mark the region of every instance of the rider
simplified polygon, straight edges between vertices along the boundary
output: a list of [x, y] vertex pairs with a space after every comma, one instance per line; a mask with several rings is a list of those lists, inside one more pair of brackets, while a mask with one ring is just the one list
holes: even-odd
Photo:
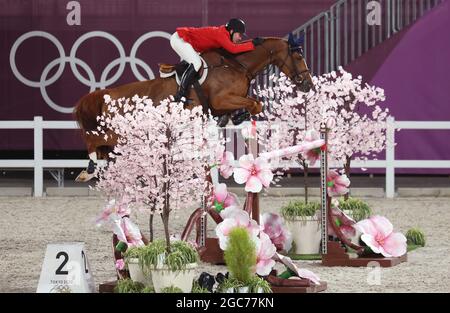
[[242, 38], [245, 34], [246, 30], [245, 24], [243, 20], [236, 18], [231, 18], [226, 25], [207, 27], [196, 28], [192, 27], [183, 27], [177, 28], [175, 33], [171, 36], [170, 43], [172, 47], [183, 60], [187, 61], [189, 65], [183, 74], [181, 80], [177, 93], [175, 96], [175, 101], [179, 101], [186, 96], [187, 91], [193, 80], [197, 75], [202, 63], [199, 54], [208, 50], [219, 48], [223, 48], [229, 52], [234, 54], [254, 50], [256, 46], [262, 44], [264, 39], [257, 37], [252, 40], [241, 43]]

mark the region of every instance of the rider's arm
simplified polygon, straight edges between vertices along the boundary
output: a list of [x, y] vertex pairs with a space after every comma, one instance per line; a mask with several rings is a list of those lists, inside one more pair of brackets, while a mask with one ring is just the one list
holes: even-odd
[[237, 44], [232, 42], [229, 38], [228, 36], [221, 35], [218, 39], [222, 47], [229, 52], [234, 54], [239, 53], [250, 51], [255, 49], [254, 45], [253, 45], [252, 41], [249, 41]]

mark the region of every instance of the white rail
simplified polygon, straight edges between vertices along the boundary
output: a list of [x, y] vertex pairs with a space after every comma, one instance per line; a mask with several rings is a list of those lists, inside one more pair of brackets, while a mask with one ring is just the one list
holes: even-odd
[[[41, 116], [36, 116], [33, 121], [0, 121], [0, 129], [34, 129], [34, 159], [22, 160], [13, 159], [9, 160], [0, 160], [0, 168], [30, 168], [34, 170], [34, 197], [43, 197], [43, 173], [44, 169], [66, 168], [86, 168], [88, 164], [88, 159], [71, 159], [49, 160], [43, 159], [43, 129], [78, 129], [78, 125], [73, 121], [44, 121]], [[395, 121], [394, 118], [388, 118], [387, 135], [386, 160], [370, 160], [363, 162], [352, 162], [352, 167], [375, 168], [386, 168], [386, 182], [385, 186], [387, 199], [395, 197], [395, 168], [450, 168], [450, 160], [395, 160], [395, 130], [400, 129], [431, 130], [450, 130], [450, 121]], [[227, 133], [231, 138], [231, 142], [227, 143], [227, 150], [231, 150], [234, 152], [236, 159], [248, 152], [244, 147], [243, 140], [241, 134], [231, 136]], [[243, 127], [241, 126], [228, 127], [226, 132], [237, 132]], [[292, 164], [292, 167], [299, 167], [299, 164]]]
[[34, 168], [34, 197], [42, 197], [43, 193], [43, 172], [44, 168], [86, 168], [88, 164], [88, 160], [73, 159], [57, 160], [43, 160], [43, 129], [78, 129], [78, 124], [74, 121], [44, 121], [41, 116], [35, 116], [33, 121], [0, 121], [0, 129], [34, 129], [34, 158], [29, 160], [0, 160], [0, 168]]

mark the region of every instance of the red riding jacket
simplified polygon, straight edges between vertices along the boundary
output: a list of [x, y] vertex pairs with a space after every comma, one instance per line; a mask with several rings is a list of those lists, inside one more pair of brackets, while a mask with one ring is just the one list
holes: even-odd
[[203, 27], [199, 28], [189, 27], [181, 27], [176, 29], [179, 36], [185, 41], [191, 44], [196, 51], [201, 53], [205, 51], [221, 47], [234, 54], [254, 50], [255, 48], [251, 40], [237, 44], [231, 41], [228, 30], [223, 25], [218, 27]]

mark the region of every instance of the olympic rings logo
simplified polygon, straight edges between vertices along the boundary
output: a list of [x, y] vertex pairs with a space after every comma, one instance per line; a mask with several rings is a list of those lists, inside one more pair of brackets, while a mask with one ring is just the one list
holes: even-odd
[[[136, 53], [140, 46], [145, 40], [156, 37], [161, 37], [170, 40], [171, 34], [161, 31], [152, 31], [144, 34], [136, 40], [131, 49], [129, 56], [126, 56], [124, 48], [118, 39], [109, 33], [102, 31], [91, 31], [79, 37], [72, 46], [69, 56], [65, 56], [65, 51], [62, 45], [58, 39], [50, 33], [41, 31], [31, 31], [20, 36], [13, 45], [10, 52], [10, 66], [16, 78], [24, 84], [30, 87], [39, 88], [44, 101], [53, 109], [62, 113], [71, 113], [74, 107], [66, 107], [56, 104], [48, 95], [46, 88], [51, 85], [59, 79], [63, 73], [66, 63], [68, 62], [73, 73], [78, 80], [83, 84], [89, 87], [91, 92], [98, 88], [103, 89], [115, 83], [123, 73], [126, 63], [130, 63], [131, 69], [136, 78], [141, 81], [155, 78], [153, 71], [143, 60], [136, 58]], [[50, 62], [44, 69], [41, 74], [39, 81], [32, 81], [21, 74], [18, 70], [15, 59], [17, 51], [21, 44], [26, 40], [33, 37], [42, 37], [48, 40], [54, 44], [59, 52], [59, 57]], [[94, 73], [88, 64], [77, 57], [77, 50], [84, 41], [94, 37], [99, 37], [107, 39], [115, 45], [119, 53], [119, 57], [108, 64], [104, 69], [100, 77], [100, 81], [96, 81]], [[148, 77], [143, 77], [137, 68], [137, 64], [144, 69]], [[112, 69], [119, 65], [117, 72], [109, 79], [108, 76]], [[49, 78], [49, 72], [56, 66], [58, 66], [57, 70], [53, 76]], [[86, 72], [88, 77], [83, 76], [78, 69], [78, 65]]]

